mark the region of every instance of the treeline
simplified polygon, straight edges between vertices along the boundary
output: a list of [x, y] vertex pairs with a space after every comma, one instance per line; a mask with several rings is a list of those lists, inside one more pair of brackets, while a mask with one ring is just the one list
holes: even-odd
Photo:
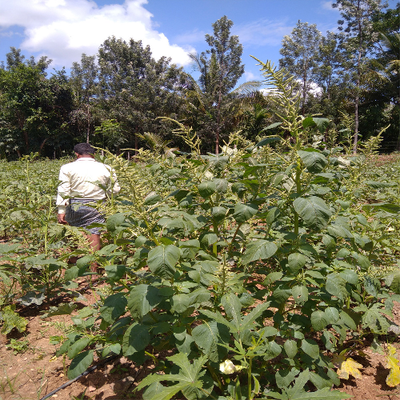
[[[110, 36], [100, 47], [97, 55], [82, 55], [80, 62], [74, 62], [68, 75], [64, 69], [48, 74], [51, 61], [46, 57], [26, 60], [19, 49], [11, 48], [0, 68], [0, 157], [10, 159], [34, 152], [53, 158], [68, 154], [75, 143], [85, 141], [118, 153], [126, 149], [149, 147], [157, 151], [169, 149], [188, 151], [184, 137], [176, 132], [183, 126], [188, 127], [201, 141], [201, 151], [218, 153], [230, 134], [235, 132], [243, 140], [257, 140], [270, 133], [286, 134], [269, 128], [279, 120], [280, 111], [274, 101], [275, 91], [268, 90], [268, 82], [249, 82], [236, 87], [245, 70], [241, 58], [243, 49], [238, 37], [230, 34], [233, 23], [225, 16], [213, 23], [213, 34], [205, 37], [209, 50], [191, 56], [200, 76], [197, 80], [166, 58], [153, 59], [150, 47], [132, 39], [128, 42]], [[332, 5], [339, 9], [341, 16], [336, 33], [328, 32], [324, 37], [315, 25], [299, 21], [291, 34], [283, 38], [279, 65], [296, 77], [299, 111], [304, 116], [319, 114], [331, 121], [321, 139], [329, 145], [340, 145], [355, 153], [359, 142], [376, 135], [385, 127], [381, 150], [385, 152], [400, 150], [400, 2], [392, 10], [378, 0], [338, 0]], [[261, 53], [257, 58], [264, 61]]]

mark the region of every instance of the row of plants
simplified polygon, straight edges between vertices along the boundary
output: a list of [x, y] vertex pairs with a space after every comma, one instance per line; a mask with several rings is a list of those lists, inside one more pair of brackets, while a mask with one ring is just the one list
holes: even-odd
[[[175, 133], [192, 148], [191, 154], [162, 156], [140, 151], [135, 164], [109, 153], [99, 158], [116, 168], [122, 189], [120, 195], [107, 204], [103, 249], [91, 254], [76, 230], [56, 224], [54, 210], [57, 174], [47, 170], [45, 179], [27, 174], [34, 165], [46, 170], [50, 162], [41, 165], [28, 159], [12, 165], [24, 166], [25, 179], [11, 208], [3, 201], [2, 226], [9, 243], [0, 246], [4, 261], [0, 268], [4, 284], [8, 278], [13, 283], [2, 303], [3, 334], [24, 327], [16, 305], [39, 306], [49, 300], [54, 290], [75, 296], [77, 278], [90, 274], [90, 264], [96, 261], [105, 272], [100, 278], [105, 284], [95, 305], [75, 312], [74, 302], [51, 308], [47, 315], [64, 312], [72, 313], [72, 331], [62, 341], [56, 355], [71, 358], [68, 375], [71, 379], [80, 375], [95, 361], [114, 354], [124, 356], [145, 370], [147, 375], [137, 387], [145, 400], [178, 398], [195, 399], [342, 399], [350, 396], [332, 388], [351, 375], [358, 376], [360, 367], [354, 360], [369, 339], [377, 351], [386, 351], [391, 374], [387, 384], [397, 386], [400, 375], [395, 349], [382, 344], [381, 338], [394, 339], [400, 331], [391, 314], [394, 302], [400, 300], [400, 275], [398, 264], [399, 163], [373, 169], [370, 160], [379, 144], [379, 137], [369, 141], [357, 157], [344, 156], [342, 147], [326, 149], [318, 138], [326, 128], [327, 120], [316, 117], [303, 117], [298, 114], [298, 98], [289, 91], [288, 77], [267, 64], [262, 64], [265, 77], [281, 94], [275, 98], [285, 111], [280, 123], [270, 126], [258, 143], [243, 142], [239, 133], [233, 134], [220, 155], [201, 155], [195, 134], [178, 123]], [[81, 255], [75, 266], [66, 262], [71, 255]], [[50, 163], [58, 173], [59, 164]], [[29, 192], [24, 203], [23, 191]]]

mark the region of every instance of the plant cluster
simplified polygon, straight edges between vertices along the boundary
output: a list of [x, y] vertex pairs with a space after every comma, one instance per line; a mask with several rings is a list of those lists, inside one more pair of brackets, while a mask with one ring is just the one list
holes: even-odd
[[[370, 168], [367, 161], [377, 144], [365, 145], [363, 156], [343, 158], [343, 148], [325, 148], [312, 139], [327, 127], [325, 119], [298, 115], [299, 99], [285, 83], [290, 79], [268, 63], [261, 63], [266, 80], [279, 90], [280, 121], [270, 129], [280, 129], [286, 134], [265, 137], [256, 144], [234, 147], [237, 138], [234, 134], [221, 155], [200, 155], [194, 136], [180, 125], [179, 134], [191, 143], [192, 154], [188, 157], [163, 157], [141, 150], [135, 164], [107, 153], [103, 158], [116, 169], [122, 188], [121, 194], [107, 205], [104, 237], [106, 245], [94, 254], [78, 248], [82, 256], [75, 265], [66, 266], [64, 254], [55, 252], [56, 244], [72, 245], [73, 236], [52, 239], [54, 246], [42, 246], [34, 256], [25, 248], [5, 247], [2, 251], [5, 256], [4, 274], [12, 272], [14, 267], [39, 268], [49, 284], [59, 284], [57, 272], [63, 267], [62, 288], [71, 291], [73, 280], [88, 273], [94, 260], [105, 271], [100, 279], [106, 283], [95, 304], [72, 315], [73, 326], [56, 353], [71, 358], [68, 374], [69, 379], [79, 376], [98, 358], [105, 358], [113, 354], [124, 356], [146, 370], [146, 376], [135, 389], [144, 391], [144, 400], [179, 398], [194, 399], [343, 399], [349, 396], [331, 388], [360, 368], [354, 359], [366, 339], [373, 338], [378, 349], [380, 335], [399, 334], [391, 314], [394, 301], [400, 301], [400, 272], [398, 268], [398, 177], [390, 172], [398, 172], [399, 164], [388, 166], [382, 176]], [[388, 364], [393, 375], [389, 382], [397, 382], [398, 363], [393, 348], [388, 347]], [[53, 224], [31, 226], [43, 239]], [[72, 313], [74, 307], [64, 305], [48, 313]], [[21, 223], [34, 223], [27, 217]]]

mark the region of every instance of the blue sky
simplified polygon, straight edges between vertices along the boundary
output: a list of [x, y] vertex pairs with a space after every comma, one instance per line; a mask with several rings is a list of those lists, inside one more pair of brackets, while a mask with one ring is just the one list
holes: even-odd
[[[64, 67], [68, 70], [74, 61], [80, 61], [81, 54], [95, 55], [100, 45], [110, 36], [125, 39], [142, 40], [145, 45], [149, 44], [155, 59], [164, 56], [171, 57], [173, 62], [183, 67], [190, 73], [193, 69], [187, 53], [205, 51], [208, 47], [205, 41], [205, 34], [213, 34], [212, 24], [225, 15], [234, 23], [231, 33], [239, 36], [239, 40], [244, 49], [242, 59], [245, 66], [245, 74], [241, 81], [261, 79], [259, 67], [251, 55], [263, 61], [270, 60], [277, 65], [280, 57], [279, 52], [283, 36], [289, 35], [299, 20], [313, 24], [325, 35], [327, 30], [336, 31], [339, 12], [331, 7], [331, 1], [327, 0], [94, 0], [0, 0], [0, 61], [5, 61], [11, 45], [21, 49], [25, 57], [46, 55], [53, 61], [50, 67], [58, 70]], [[395, 0], [391, 0], [390, 4], [394, 7]]]

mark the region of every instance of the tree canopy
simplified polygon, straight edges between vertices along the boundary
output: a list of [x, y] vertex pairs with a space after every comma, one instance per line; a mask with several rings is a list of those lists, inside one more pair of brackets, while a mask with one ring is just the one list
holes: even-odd
[[[199, 54], [190, 54], [199, 75], [197, 80], [165, 57], [155, 60], [150, 47], [132, 39], [128, 41], [111, 37], [102, 42], [96, 55], [82, 54], [81, 60], [74, 62], [68, 75], [65, 70], [55, 71], [49, 76], [48, 69], [51, 61], [46, 57], [25, 59], [20, 49], [12, 47], [0, 67], [0, 157], [13, 158], [37, 151], [46, 156], [57, 157], [71, 151], [74, 143], [85, 141], [117, 152], [142, 147], [165, 149], [169, 146], [182, 151], [190, 151], [190, 146], [176, 131], [176, 122], [192, 132], [201, 145], [200, 151], [218, 154], [231, 135], [243, 141], [261, 139], [285, 111], [277, 108], [276, 93], [260, 90], [264, 82], [248, 82], [237, 86], [245, 71], [242, 59], [243, 47], [238, 36], [232, 34], [233, 22], [224, 16], [212, 24], [212, 33], [205, 35], [205, 41], [209, 48]], [[299, 21], [289, 36], [283, 37], [279, 67], [295, 78], [291, 82], [294, 92], [300, 96], [300, 113], [305, 117], [317, 114], [325, 117], [331, 122], [322, 139], [327, 143], [344, 146], [356, 153], [359, 142], [375, 135], [388, 126], [383, 136], [382, 149], [387, 152], [400, 149], [399, 49], [400, 31], [400, 3], [390, 10], [379, 0], [336, 0], [332, 5], [340, 11], [337, 33], [328, 32], [324, 36], [315, 24]]]

